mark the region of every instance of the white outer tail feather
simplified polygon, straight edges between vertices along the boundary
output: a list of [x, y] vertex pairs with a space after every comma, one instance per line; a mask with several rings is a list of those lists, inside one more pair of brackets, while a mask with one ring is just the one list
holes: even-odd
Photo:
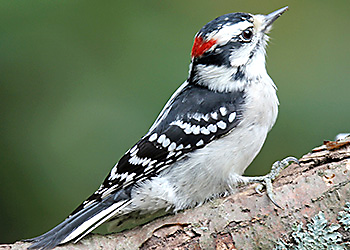
[[[78, 242], [79, 240], [92, 231], [100, 225], [106, 221], [110, 219], [117, 214], [118, 210], [121, 210], [131, 203], [131, 200], [125, 200], [115, 203], [109, 207], [83, 223], [76, 229], [63, 240], [60, 244], [63, 244], [68, 242], [74, 239], [74, 243]], [[124, 203], [125, 204], [120, 204], [120, 203]]]
[[92, 231], [101, 224], [115, 216], [124, 214], [129, 209], [125, 209], [132, 203], [132, 199], [126, 199], [118, 200], [114, 197], [110, 197], [95, 204], [91, 204], [87, 207], [75, 213], [51, 230], [44, 234], [34, 238], [26, 240], [25, 241], [34, 243], [27, 249], [39, 249], [43, 250], [48, 249], [52, 249], [57, 246], [73, 240], [76, 242]]

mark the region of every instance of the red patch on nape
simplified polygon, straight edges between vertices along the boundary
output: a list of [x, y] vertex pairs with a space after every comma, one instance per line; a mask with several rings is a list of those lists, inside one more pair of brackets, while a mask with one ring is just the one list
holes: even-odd
[[208, 41], [204, 41], [202, 37], [200, 36], [196, 36], [194, 42], [193, 47], [191, 52], [191, 56], [194, 57], [198, 57], [205, 53], [208, 50], [215, 44], [216, 44], [217, 40], [213, 39], [212, 39]]

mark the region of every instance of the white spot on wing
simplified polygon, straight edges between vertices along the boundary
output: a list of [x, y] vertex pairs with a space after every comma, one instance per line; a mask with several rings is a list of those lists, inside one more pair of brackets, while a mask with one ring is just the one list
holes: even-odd
[[181, 125], [180, 123], [180, 128], [184, 129], [189, 125], [186, 123], [182, 123], [184, 122], [180, 121]]
[[145, 173], [149, 172], [153, 167], [152, 165], [148, 165], [144, 170]]
[[192, 115], [188, 115], [188, 118], [191, 119], [193, 118], [194, 119], [198, 121], [200, 121], [202, 119], [206, 121], [210, 120], [209, 119], [209, 115], [207, 114], [203, 115], [205, 114], [199, 113], [195, 113]]
[[183, 144], [180, 144], [176, 149], [176, 151], [180, 150], [184, 148]]
[[137, 147], [138, 146], [134, 146], [132, 150], [130, 152], [130, 156], [132, 157], [136, 156], [136, 155], [139, 150]]
[[233, 122], [236, 116], [236, 112], [232, 112], [229, 116], [228, 120], [231, 124]]
[[169, 151], [173, 151], [176, 147], [176, 143], [174, 142], [172, 142], [168, 148]]
[[213, 133], [216, 133], [217, 131], [217, 126], [212, 124], [208, 125], [208, 130]]
[[[165, 164], [163, 163], [165, 162], [159, 162], [156, 166], [157, 168]], [[157, 171], [159, 171], [158, 169]]]
[[93, 200], [89, 201], [85, 201], [84, 204], [84, 208], [87, 207], [92, 204], [96, 202], [96, 200]]
[[152, 134], [149, 138], [149, 141], [152, 142], [156, 140], [158, 136], [157, 133]]
[[109, 179], [112, 180], [113, 180], [118, 176], [117, 173], [117, 169], [118, 163], [116, 164], [115, 165], [112, 170], [111, 170]]
[[142, 159], [137, 156], [134, 156], [128, 160], [130, 164], [136, 165], [140, 164], [141, 160]]
[[157, 160], [154, 160], [150, 162], [149, 165], [150, 166], [151, 166], [157, 162]]
[[135, 153], [133, 152], [137, 149], [137, 145], [136, 145], [130, 150], [130, 154]]
[[168, 147], [170, 144], [170, 140], [171, 139], [167, 138], [163, 141], [162, 146], [164, 147]]
[[[157, 173], [161, 172], [162, 171], [168, 167], [168, 165], [165, 165], [163, 166], [158, 169], [157, 168]], [[167, 161], [170, 163], [173, 161], [171, 160]]]
[[136, 174], [137, 173], [133, 173], [129, 174], [126, 178], [126, 181], [124, 182], [130, 182], [132, 179], [133, 181], [133, 179]]
[[225, 122], [221, 121], [220, 120], [217, 124], [217, 126], [221, 129], [225, 129], [227, 126]]
[[163, 134], [158, 138], [157, 142], [160, 144], [162, 144], [166, 138], [167, 137]]
[[227, 109], [225, 107], [221, 107], [219, 110], [222, 116], [225, 116], [227, 113]]
[[185, 127], [183, 122], [181, 120], [178, 120], [171, 122], [170, 125], [175, 125], [183, 129]]
[[203, 116], [203, 120], [207, 122], [209, 121], [209, 114], [207, 114]]
[[201, 129], [201, 133], [205, 135], [209, 135], [210, 133], [210, 132], [207, 128], [203, 127]]
[[200, 121], [202, 116], [202, 114], [196, 113], [191, 117], [194, 119], [198, 121]]
[[191, 128], [192, 131], [194, 135], [198, 135], [200, 132], [200, 127], [196, 125], [193, 125]]
[[202, 139], [196, 143], [196, 146], [200, 146], [204, 145], [204, 141]]
[[190, 124], [186, 123], [186, 128], [184, 129], [184, 133], [189, 134], [193, 133], [192, 132]]
[[218, 113], [216, 112], [212, 112], [211, 115], [212, 118], [216, 120], [218, 119]]
[[149, 163], [151, 160], [151, 158], [146, 159], [148, 158], [146, 158], [142, 164], [143, 167], [144, 165], [144, 167], [149, 164]]
[[167, 159], [173, 156], [174, 154], [175, 156], [175, 152], [173, 151], [171, 152], [169, 152], [166, 158]]
[[120, 175], [120, 179], [121, 181], [125, 179], [126, 179], [126, 178], [128, 175], [128, 173], [124, 173]]
[[153, 169], [154, 168], [153, 163], [154, 165], [157, 161], [158, 160], [154, 160], [150, 162], [149, 162], [148, 166], [144, 169], [144, 172], [147, 172]]

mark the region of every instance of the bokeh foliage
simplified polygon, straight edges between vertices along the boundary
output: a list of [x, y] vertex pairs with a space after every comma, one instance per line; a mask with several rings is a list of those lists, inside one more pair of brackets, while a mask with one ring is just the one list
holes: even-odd
[[230, 0], [159, 1], [155, 0], [101, 1], [62, 0], [43, 1], [5, 0], [0, 2], [0, 100], [1, 104], [0, 143], [0, 244], [34, 236], [44, 232], [60, 222], [84, 199], [94, 191], [121, 155], [146, 132], [163, 105], [172, 93], [187, 77], [190, 51], [194, 35], [204, 24], [217, 16], [230, 12], [241, 11], [256, 13], [268, 13], [286, 5], [291, 9], [276, 22], [268, 51], [268, 70], [279, 89], [278, 94], [281, 102], [279, 118], [262, 151], [248, 170], [246, 174], [255, 175], [266, 173], [274, 161], [290, 155], [300, 156], [325, 139], [332, 139], [338, 132], [349, 132], [350, 115], [349, 34], [349, 2], [344, 0], [324, 1], [290, 1]]

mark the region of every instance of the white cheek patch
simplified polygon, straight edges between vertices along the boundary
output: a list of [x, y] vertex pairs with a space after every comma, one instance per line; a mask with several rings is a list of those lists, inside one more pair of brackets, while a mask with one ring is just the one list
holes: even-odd
[[256, 43], [255, 42], [251, 42], [253, 43], [246, 44], [239, 49], [239, 51], [232, 51], [230, 57], [230, 65], [233, 67], [237, 67], [241, 65], [245, 65], [246, 64], [251, 52], [256, 45]]

